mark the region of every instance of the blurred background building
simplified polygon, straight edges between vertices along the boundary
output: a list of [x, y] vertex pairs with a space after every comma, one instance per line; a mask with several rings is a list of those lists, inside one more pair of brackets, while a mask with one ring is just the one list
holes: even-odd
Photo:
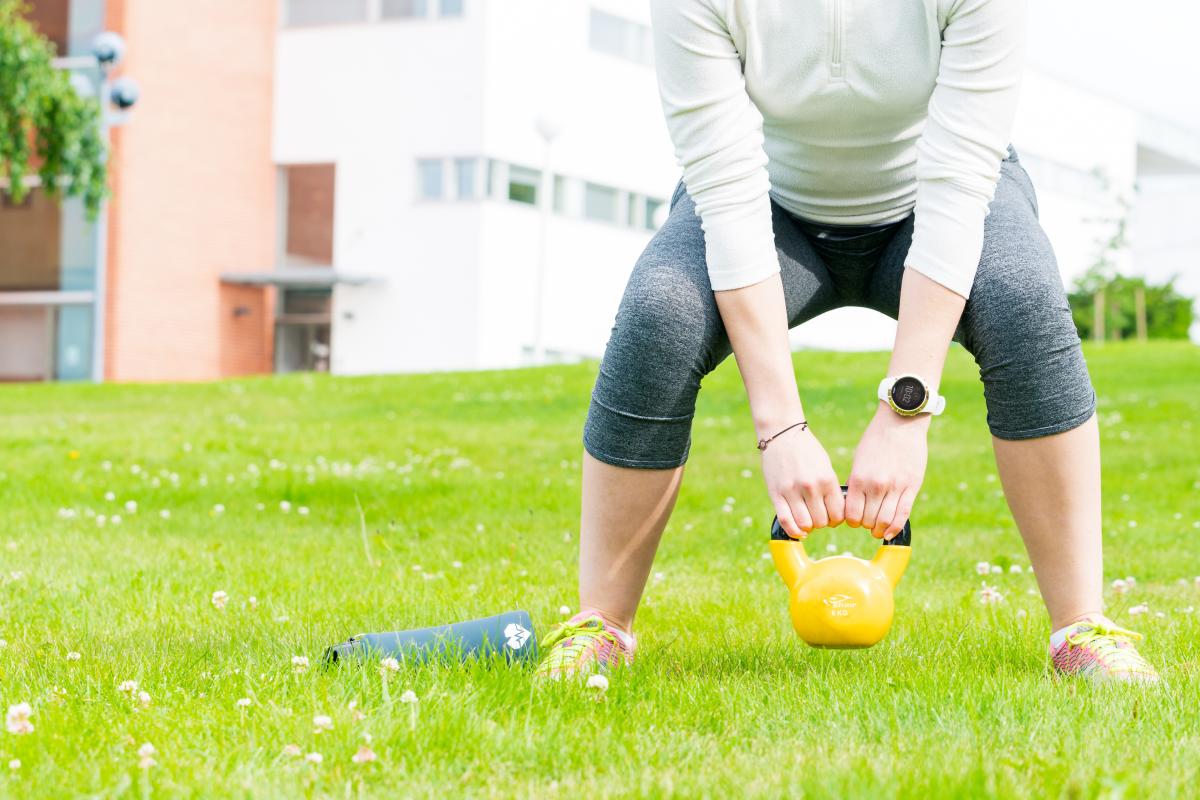
[[[104, 28], [122, 33], [129, 47], [122, 69], [140, 80], [143, 98], [126, 124], [112, 130], [112, 199], [99, 223], [89, 223], [77, 201], [53, 202], [36, 190], [24, 204], [0, 206], [0, 379], [192, 380], [277, 371], [330, 370], [341, 374], [502, 367], [600, 355], [627, 275], [663, 215], [679, 174], [658, 103], [646, 3], [628, 0], [32, 0], [33, 19], [60, 49], [62, 68], [87, 71], [91, 37]], [[1089, 268], [1128, 200], [1131, 246], [1118, 254], [1129, 270], [1161, 277], [1182, 272], [1181, 289], [1200, 294], [1200, 135], [1187, 124], [1033, 63], [1028, 72], [1013, 142], [1037, 189], [1040, 213], [1067, 281]], [[874, 312], [850, 308], [821, 317], [793, 334], [798, 347], [888, 348], [895, 326]]]

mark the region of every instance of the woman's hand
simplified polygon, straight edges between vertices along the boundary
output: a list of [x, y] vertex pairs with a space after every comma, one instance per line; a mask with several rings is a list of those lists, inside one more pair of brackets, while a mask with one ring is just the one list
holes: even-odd
[[784, 531], [793, 538], [804, 539], [813, 528], [838, 526], [844, 519], [844, 499], [839, 482], [826, 451], [810, 430], [795, 428], [772, 440], [762, 452], [762, 469], [769, 496]]
[[863, 435], [856, 450], [845, 503], [845, 519], [850, 526], [869, 528], [874, 537], [889, 540], [899, 534], [908, 518], [923, 481], [927, 462], [927, 434], [931, 418], [926, 414], [906, 418], [897, 414], [881, 401], [876, 413]]

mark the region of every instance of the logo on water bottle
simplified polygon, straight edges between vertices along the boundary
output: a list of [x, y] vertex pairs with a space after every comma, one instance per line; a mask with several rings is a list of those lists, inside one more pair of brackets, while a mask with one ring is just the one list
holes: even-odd
[[509, 648], [515, 650], [519, 650], [524, 645], [531, 635], [530, 631], [518, 624], [514, 623], [509, 623], [504, 630], [504, 635], [507, 639], [506, 643]]

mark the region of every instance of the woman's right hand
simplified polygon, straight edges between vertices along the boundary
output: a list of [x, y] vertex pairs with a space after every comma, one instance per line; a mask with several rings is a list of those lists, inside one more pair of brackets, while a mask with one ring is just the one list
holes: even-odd
[[838, 526], [845, 518], [844, 497], [838, 480], [826, 451], [811, 430], [796, 428], [780, 435], [771, 441], [762, 452], [762, 469], [769, 496], [774, 506], [782, 528], [791, 538], [804, 539], [810, 531], [816, 528]]

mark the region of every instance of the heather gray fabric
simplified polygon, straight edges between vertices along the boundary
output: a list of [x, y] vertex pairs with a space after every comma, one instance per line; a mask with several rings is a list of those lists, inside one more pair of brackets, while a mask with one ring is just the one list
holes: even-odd
[[[594, 388], [584, 430], [584, 447], [597, 459], [617, 466], [670, 469], [687, 461], [696, 398], [703, 378], [732, 352], [707, 276], [704, 237], [700, 220], [681, 180], [671, 199], [669, 217], [638, 258], [620, 305]], [[989, 429], [1001, 439], [1027, 439], [1069, 430], [1085, 422], [1094, 412], [1096, 400], [1050, 242], [1039, 224], [1036, 191], [1010, 144], [985, 224], [983, 249], [970, 297], [954, 338], [975, 357], [983, 384]], [[840, 306], [863, 306], [897, 317], [904, 261], [912, 238], [914, 216], [881, 226], [830, 226], [799, 219], [772, 202], [773, 227], [791, 327]], [[951, 398], [947, 414], [962, 413]]]

